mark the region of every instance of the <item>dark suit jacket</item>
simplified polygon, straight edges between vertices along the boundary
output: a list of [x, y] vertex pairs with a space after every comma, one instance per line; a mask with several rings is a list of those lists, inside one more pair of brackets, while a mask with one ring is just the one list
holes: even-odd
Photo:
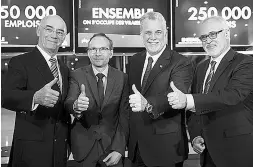
[[89, 106], [87, 110], [83, 112], [83, 115], [79, 121], [75, 118], [73, 126], [71, 130], [71, 147], [74, 159], [78, 161], [83, 160], [87, 156], [95, 142], [101, 139], [103, 146], [105, 150], [114, 150], [120, 153], [124, 156], [126, 144], [125, 136], [127, 136], [127, 129], [129, 109], [128, 99], [129, 93], [127, 82], [127, 75], [120, 71], [116, 69], [109, 66], [107, 80], [106, 92], [101, 110], [100, 109], [98, 93], [96, 76], [95, 76], [91, 65], [89, 65], [78, 69], [71, 73], [69, 93], [65, 103], [65, 106], [70, 113], [73, 113], [73, 102], [77, 99], [81, 92], [80, 89], [82, 84], [85, 84], [85, 89], [86, 95], [89, 99]]
[[213, 160], [216, 165], [224, 167], [235, 166], [253, 166], [252, 156], [253, 154], [253, 135], [252, 114], [248, 108], [238, 103], [244, 100], [253, 88], [253, 57], [237, 53], [230, 49], [221, 61], [212, 79], [208, 94], [201, 94], [205, 75], [208, 67], [209, 60], [205, 61], [198, 66], [194, 77], [193, 90], [192, 88], [196, 112], [190, 120], [189, 127], [190, 134], [192, 139], [197, 136], [202, 136], [204, 138], [207, 149]]
[[[129, 152], [129, 158], [133, 161], [136, 146], [138, 142], [139, 150], [144, 163], [149, 166], [163, 166], [180, 162], [187, 158], [188, 152], [188, 148], [186, 130], [184, 124], [184, 110], [176, 110], [172, 109], [168, 102], [167, 94], [172, 91], [170, 84], [171, 80], [181, 90], [186, 93], [191, 85], [193, 72], [193, 68], [191, 63], [188, 59], [177, 53], [166, 48], [153, 67], [151, 71], [144, 89], [142, 95], [147, 99], [149, 103], [153, 105], [153, 113], [158, 114], [164, 113], [156, 119], [152, 119], [147, 112], [130, 112], [130, 132], [128, 148]], [[129, 83], [131, 87], [134, 83], [139, 91], [141, 90], [141, 77], [146, 55], [146, 51], [135, 54], [129, 61], [128, 67]]]
[[[12, 110], [16, 112], [16, 117], [11, 158], [11, 162], [13, 166], [35, 166], [39, 167], [52, 166], [52, 165], [61, 167], [66, 165], [67, 158], [66, 151], [67, 153], [66, 145], [68, 130], [69, 114], [63, 109], [63, 101], [66, 96], [68, 85], [68, 69], [60, 60], [59, 63], [63, 84], [63, 91], [60, 95], [57, 103], [53, 108], [49, 108], [39, 105], [35, 111], [31, 111], [33, 97], [34, 93], [43, 87], [48, 83], [54, 79], [46, 61], [37, 48], [36, 47], [33, 51], [19, 56], [14, 57], [10, 60], [2, 93], [2, 107]], [[56, 84], [51, 87], [56, 91], [60, 92], [59, 88]]]

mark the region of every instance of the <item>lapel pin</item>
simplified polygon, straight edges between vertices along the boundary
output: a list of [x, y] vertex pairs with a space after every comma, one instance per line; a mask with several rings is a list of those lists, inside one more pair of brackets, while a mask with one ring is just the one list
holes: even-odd
[[164, 66], [160, 65], [160, 69], [161, 68]]

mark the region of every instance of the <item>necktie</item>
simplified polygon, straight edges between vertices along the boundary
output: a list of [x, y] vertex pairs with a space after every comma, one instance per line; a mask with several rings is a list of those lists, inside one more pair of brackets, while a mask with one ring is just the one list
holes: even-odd
[[147, 81], [147, 80], [152, 68], [153, 59], [154, 58], [150, 57], [149, 56], [148, 61], [147, 67], [142, 81], [142, 92], [144, 88]]
[[54, 58], [50, 58], [49, 61], [51, 62], [51, 66], [50, 69], [54, 77], [54, 78], [58, 78], [57, 83], [57, 85], [60, 87], [58, 88], [62, 88], [60, 86], [60, 82], [59, 77], [57, 65], [56, 62], [57, 64], [57, 60]]
[[210, 65], [211, 63], [211, 68], [209, 73], [206, 79], [206, 80], [203, 92], [205, 94], [207, 94], [209, 89], [211, 80], [215, 71], [213, 70], [215, 70], [215, 66], [216, 62], [215, 61], [211, 61]]
[[102, 106], [104, 97], [104, 89], [103, 80], [102, 80], [105, 75], [101, 73], [98, 73], [96, 76], [98, 77], [97, 88], [98, 88], [98, 92], [100, 103], [100, 108]]

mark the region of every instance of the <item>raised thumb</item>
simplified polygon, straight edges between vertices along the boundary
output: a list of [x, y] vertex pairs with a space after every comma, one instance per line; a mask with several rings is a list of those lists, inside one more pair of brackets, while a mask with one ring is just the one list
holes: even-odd
[[45, 85], [51, 88], [58, 80], [58, 78], [54, 78], [54, 80], [53, 80], [47, 84]]
[[140, 94], [140, 93], [137, 89], [135, 85], [135, 84], [132, 85], [132, 89], [135, 95], [136, 94]]
[[83, 83], [81, 86], [81, 93], [85, 96], [86, 96], [85, 89], [85, 85]]
[[176, 92], [181, 91], [175, 87], [177, 86], [175, 86], [173, 81], [171, 81], [170, 84], [170, 86], [174, 92]]

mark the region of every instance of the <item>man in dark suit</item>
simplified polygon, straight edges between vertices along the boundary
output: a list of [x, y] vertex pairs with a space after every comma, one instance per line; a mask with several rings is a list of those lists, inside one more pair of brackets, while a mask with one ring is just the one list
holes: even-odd
[[[167, 95], [168, 99], [173, 108], [178, 109], [185, 108], [193, 112], [190, 119], [189, 128], [190, 135], [193, 140], [193, 147], [196, 152], [201, 153], [201, 162], [203, 167], [230, 167], [234, 166], [246, 167], [253, 166], [252, 156], [253, 154], [253, 134], [252, 113], [248, 109], [246, 104], [244, 107], [242, 102], [253, 89], [253, 57], [237, 53], [230, 48], [230, 31], [226, 21], [221, 17], [215, 16], [205, 19], [200, 27], [201, 33], [200, 39], [204, 49], [211, 58], [199, 64], [196, 70], [192, 87], [192, 94], [184, 94], [172, 84], [174, 92]], [[252, 100], [249, 96], [248, 101]]]
[[136, 54], [131, 57], [128, 65], [129, 85], [132, 86], [132, 94], [129, 98], [129, 102], [132, 109], [130, 113], [130, 132], [128, 148], [128, 155], [134, 166], [146, 166], [151, 167], [155, 166], [164, 167], [181, 167], [188, 154], [188, 143], [184, 121], [184, 110], [175, 110], [171, 108], [167, 100], [167, 93], [173, 91], [168, 84], [173, 80], [177, 86], [187, 93], [192, 81], [193, 70], [192, 65], [188, 59], [177, 53], [171, 50], [166, 46], [167, 36], [166, 22], [163, 16], [157, 12], [150, 12], [143, 15], [141, 19], [140, 31], [146, 50]]
[[71, 146], [73, 155], [78, 167], [92, 167], [105, 165], [108, 166], [115, 166], [119, 167], [124, 166], [121, 159], [125, 156], [126, 138], [128, 129], [129, 109], [128, 98], [129, 92], [127, 82], [127, 75], [120, 71], [108, 65], [109, 60], [113, 55], [113, 44], [112, 40], [102, 33], [93, 35], [88, 44], [88, 55], [92, 65], [90, 65], [80, 68], [71, 73], [69, 92], [65, 104], [67, 110], [75, 117], [72, 129], [71, 130]]
[[37, 47], [31, 52], [20, 55], [12, 58], [9, 63], [8, 70], [4, 84], [2, 94], [2, 103], [3, 107], [12, 110], [16, 112], [16, 118], [11, 152], [9, 166], [21, 167], [61, 167], [66, 166], [67, 158], [67, 145], [68, 127], [70, 116], [64, 109], [63, 101], [67, 94], [69, 72], [67, 66], [62, 62], [56, 59], [56, 55], [60, 46], [64, 40], [67, 31], [65, 23], [61, 17], [56, 15], [54, 16], [48, 16], [41, 20], [41, 22], [37, 29], [37, 34], [39, 38]]

